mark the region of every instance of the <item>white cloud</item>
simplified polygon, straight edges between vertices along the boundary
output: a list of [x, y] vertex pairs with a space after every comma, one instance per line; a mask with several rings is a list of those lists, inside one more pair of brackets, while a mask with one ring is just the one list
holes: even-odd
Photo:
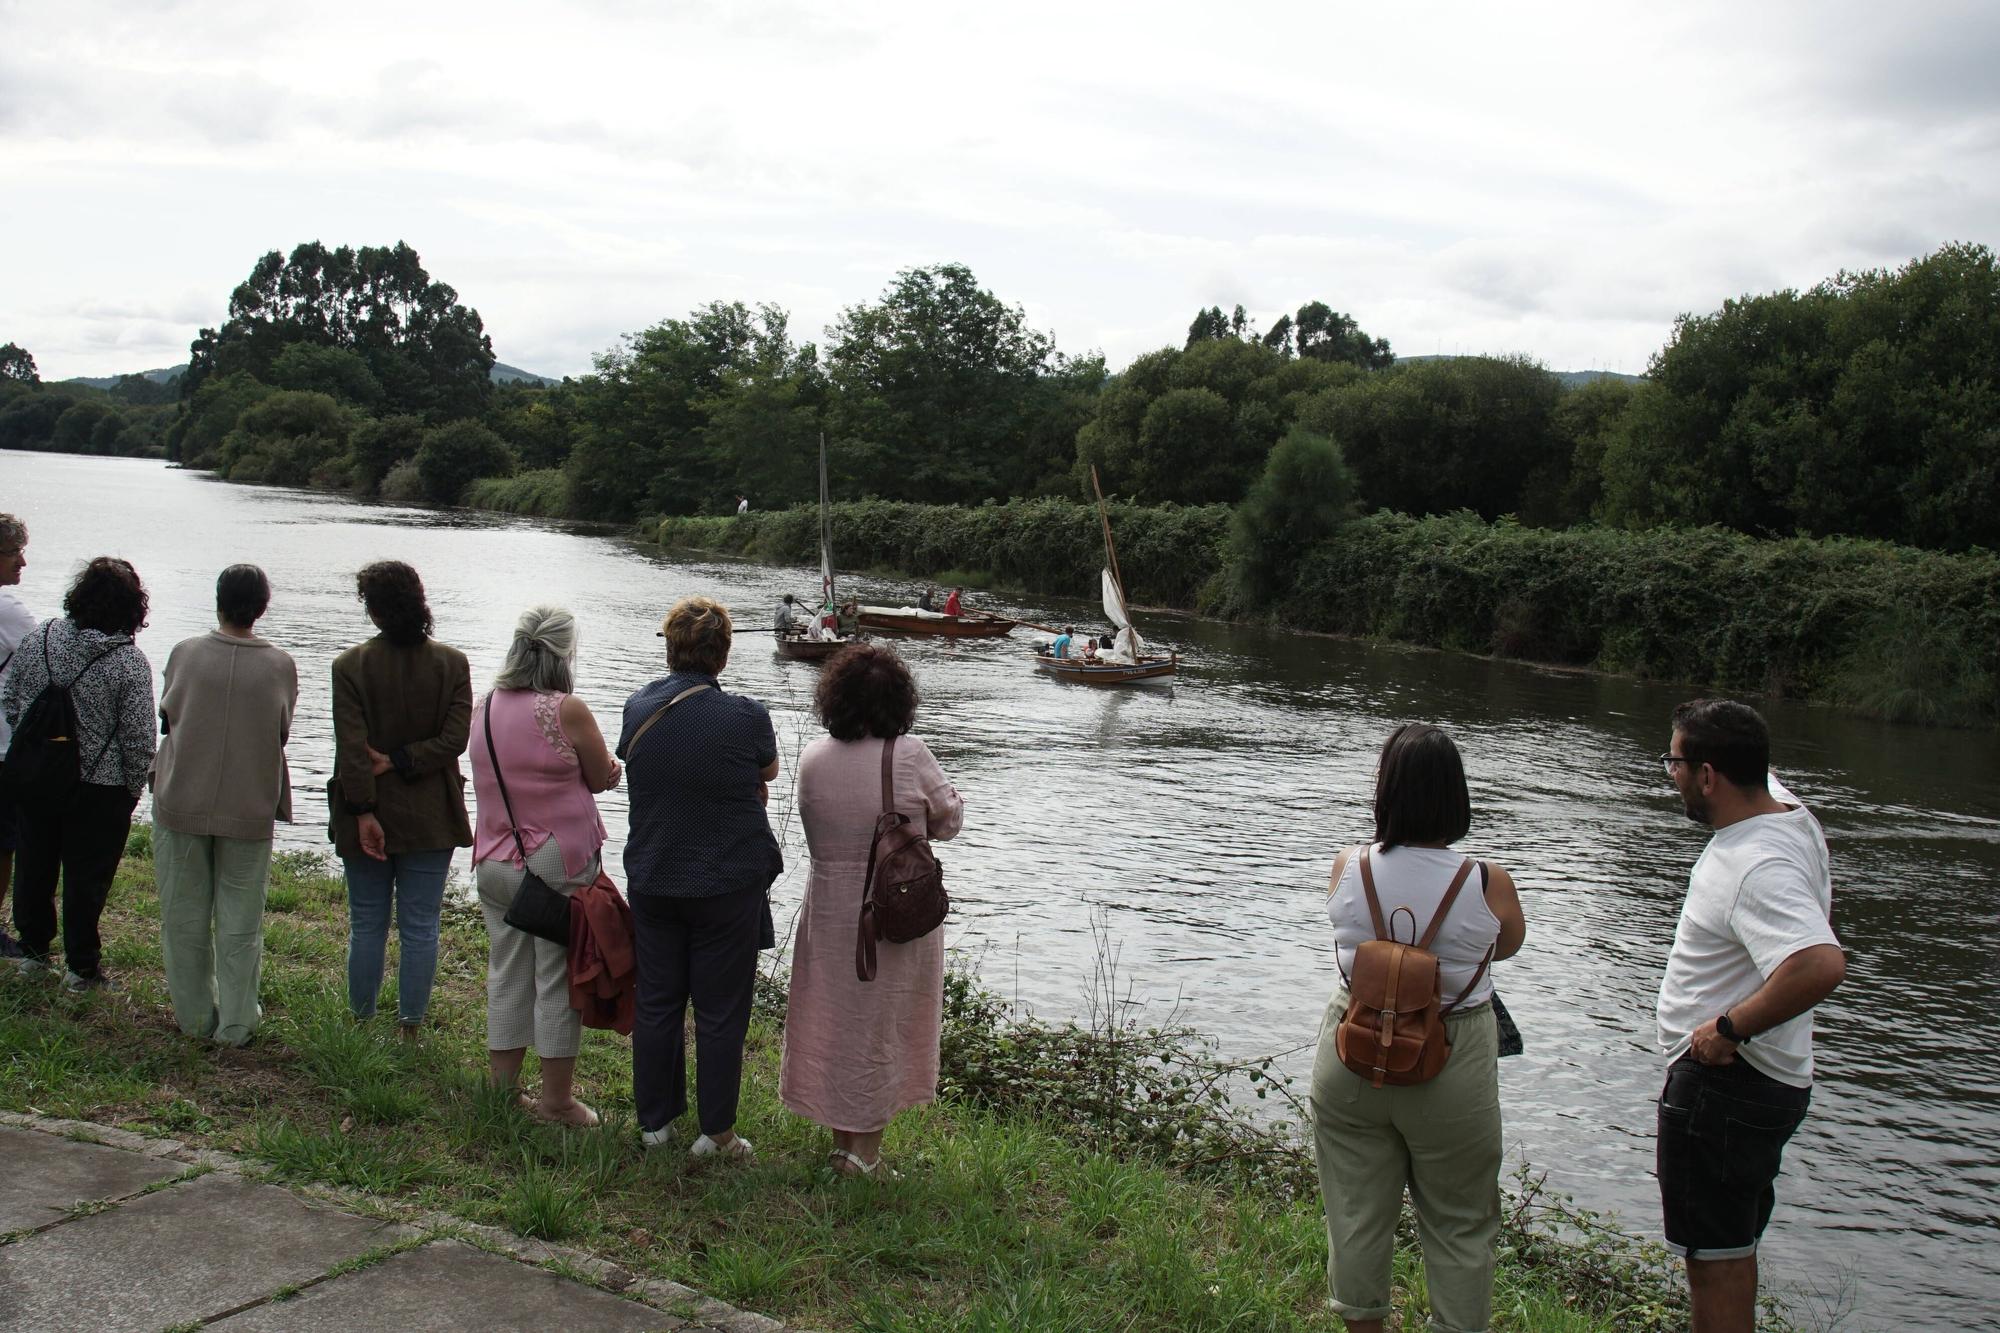
[[718, 298], [785, 305], [804, 340], [909, 265], [961, 260], [1075, 354], [1101, 347], [1114, 365], [1180, 338], [1196, 308], [1242, 302], [1262, 326], [1305, 300], [1325, 299], [1404, 351], [1519, 351], [1554, 365], [1640, 370], [1681, 311], [1712, 309], [1725, 297], [1906, 260], [1947, 240], [1993, 241], [2000, 214], [2000, 16], [1968, 1], [1909, 4], [1411, 6], [1023, 4], [1002, 9], [890, 3], [849, 9], [743, 3], [700, 10], [607, 0], [572, 6], [352, 3], [335, 23], [309, 7], [88, 1], [65, 7], [6, 5], [9, 43], [0, 60], [0, 339], [23, 343], [53, 377], [176, 362], [261, 252], [316, 238], [334, 244], [407, 242], [484, 317], [502, 359], [548, 373], [580, 372], [620, 335]]

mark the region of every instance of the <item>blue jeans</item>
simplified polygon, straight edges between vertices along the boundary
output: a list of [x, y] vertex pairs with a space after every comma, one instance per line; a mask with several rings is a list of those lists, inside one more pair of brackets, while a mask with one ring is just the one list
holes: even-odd
[[436, 968], [442, 900], [452, 849], [391, 854], [385, 861], [367, 857], [343, 858], [350, 913], [348, 988], [350, 1008], [358, 1019], [374, 1015], [385, 966], [386, 944], [392, 906], [399, 939], [398, 1018], [405, 1025], [419, 1025], [426, 1014]]

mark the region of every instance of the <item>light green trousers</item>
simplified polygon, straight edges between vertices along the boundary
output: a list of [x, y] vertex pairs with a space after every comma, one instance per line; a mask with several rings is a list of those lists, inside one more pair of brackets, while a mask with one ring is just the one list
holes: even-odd
[[176, 1020], [184, 1033], [231, 1045], [242, 1045], [256, 1028], [262, 1015], [258, 995], [261, 970], [262, 922], [273, 841], [186, 834], [156, 825], [154, 831], [154, 862], [160, 905], [163, 962]]
[[1347, 1005], [1345, 990], [1337, 987], [1322, 1023], [1311, 1094], [1316, 1156], [1329, 1240], [1328, 1273], [1334, 1311], [1348, 1318], [1381, 1320], [1391, 1315], [1391, 1276], [1395, 1233], [1406, 1186], [1417, 1221], [1434, 1330], [1440, 1333], [1477, 1333], [1488, 1328], [1500, 1217], [1499, 1171], [1503, 1157], [1497, 1074], [1497, 1031], [1490, 1004], [1446, 1018], [1453, 1049], [1445, 1068], [1431, 1081], [1413, 1086], [1376, 1088], [1339, 1061], [1334, 1034]]

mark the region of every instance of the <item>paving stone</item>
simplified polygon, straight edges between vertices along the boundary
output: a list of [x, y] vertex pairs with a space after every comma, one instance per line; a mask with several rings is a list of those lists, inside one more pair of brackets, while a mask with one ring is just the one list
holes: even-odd
[[405, 1333], [409, 1330], [589, 1329], [596, 1333], [641, 1333], [646, 1330], [687, 1329], [686, 1321], [456, 1241], [442, 1240], [397, 1255], [379, 1264], [309, 1288], [289, 1300], [267, 1303], [209, 1326], [220, 1333]]
[[[0, 1328], [66, 1328], [153, 1333], [168, 1326], [237, 1309], [285, 1285], [303, 1283], [383, 1242], [384, 1224], [304, 1204], [285, 1191], [213, 1173], [48, 1230], [0, 1249]], [[178, 1170], [174, 1164], [135, 1156], [149, 1166]], [[81, 1151], [81, 1145], [64, 1144], [64, 1151]]]
[[39, 1227], [57, 1221], [77, 1201], [121, 1198], [157, 1181], [172, 1178], [186, 1169], [179, 1163], [26, 1130], [0, 1129], [0, 1161], [7, 1163], [0, 1175], [0, 1232]]

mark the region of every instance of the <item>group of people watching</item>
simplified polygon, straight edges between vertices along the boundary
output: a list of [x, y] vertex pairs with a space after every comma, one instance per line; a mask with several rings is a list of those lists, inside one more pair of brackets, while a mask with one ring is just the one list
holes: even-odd
[[[437, 640], [420, 576], [403, 562], [380, 561], [359, 571], [356, 592], [374, 634], [336, 657], [331, 670], [335, 765], [325, 793], [348, 896], [347, 1002], [357, 1022], [373, 1019], [383, 984], [391, 923], [397, 936], [396, 1027], [405, 1038], [421, 1035], [436, 975], [447, 872], [456, 848], [471, 846], [474, 884], [488, 931], [487, 1020], [490, 1075], [538, 1117], [584, 1127], [599, 1121], [573, 1083], [583, 1018], [573, 1004], [571, 951], [505, 920], [529, 872], [566, 897], [601, 881], [607, 832], [595, 796], [625, 783], [631, 812], [624, 864], [629, 903], [634, 1094], [644, 1147], [667, 1146], [688, 1106], [687, 1006], [695, 1006], [696, 1157], [753, 1155], [735, 1125], [759, 951], [776, 947], [769, 892], [784, 863], [765, 810], [780, 767], [774, 726], [763, 704], [721, 687], [734, 636], [728, 610], [704, 596], [678, 601], [663, 622], [667, 672], [627, 699], [614, 747], [574, 688], [579, 626], [569, 610], [543, 605], [522, 613], [493, 686], [476, 699], [466, 655]], [[253, 632], [271, 600], [270, 581], [253, 565], [230, 566], [216, 582], [217, 629], [174, 646], [156, 707], [150, 666], [132, 638], [146, 622], [147, 592], [129, 562], [102, 556], [77, 575], [59, 616], [34, 623], [11, 593], [0, 594], [0, 716], [13, 723], [51, 680], [70, 689], [85, 761], [82, 782], [56, 806], [0, 810], [0, 835], [19, 844], [13, 899], [21, 971], [52, 976], [60, 879], [63, 984], [73, 990], [110, 989], [97, 929], [141, 793], [152, 783], [163, 964], [176, 1021], [189, 1036], [241, 1046], [258, 1031], [263, 912], [275, 823], [293, 817], [286, 747], [298, 694], [293, 658]], [[909, 669], [889, 650], [859, 642], [828, 661], [814, 698], [827, 732], [801, 755], [796, 802], [813, 862], [796, 935], [779, 1093], [786, 1106], [832, 1130], [831, 1168], [844, 1176], [879, 1174], [882, 1134], [898, 1111], [936, 1097], [943, 991], [943, 932], [879, 946], [875, 979], [860, 982], [852, 965], [870, 842], [881, 807], [884, 748], [892, 742], [892, 805], [932, 840], [954, 837], [963, 817], [961, 799], [914, 728], [919, 698]], [[17, 583], [28, 540], [24, 524], [0, 514], [0, 579]], [[518, 1092], [528, 1048], [541, 1059], [539, 1097]], [[469, 753], [475, 810], [467, 811], [461, 762]]]
[[[541, 1096], [520, 1101], [534, 1115], [586, 1127], [598, 1119], [573, 1088], [580, 1033], [567, 950], [506, 923], [529, 872], [567, 896], [600, 881], [606, 833], [595, 796], [625, 783], [631, 818], [624, 859], [636, 968], [632, 1045], [638, 1122], [646, 1148], [664, 1146], [687, 1107], [686, 1006], [695, 1005], [697, 1156], [752, 1157], [735, 1124], [758, 952], [776, 945], [768, 892], [784, 863], [765, 811], [780, 759], [766, 707], [721, 685], [733, 642], [728, 610], [705, 596], [679, 600], [662, 623], [668, 671], [627, 698], [613, 746], [575, 690], [579, 624], [568, 610], [543, 605], [521, 615], [492, 688], [476, 700], [465, 655], [438, 642], [417, 571], [387, 560], [360, 570], [356, 590], [374, 633], [332, 664], [335, 771], [326, 793], [349, 902], [348, 1002], [357, 1021], [375, 1014], [391, 920], [398, 934], [397, 1023], [408, 1036], [421, 1031], [433, 986], [446, 874], [454, 849], [469, 845], [488, 934], [487, 1019], [491, 1079], [515, 1088], [529, 1047], [541, 1058]], [[1391, 1260], [1405, 1191], [1414, 1207], [1434, 1330], [1487, 1328], [1499, 1230], [1502, 1138], [1491, 965], [1521, 949], [1528, 924], [1511, 874], [1454, 850], [1474, 821], [1462, 760], [1446, 732], [1416, 722], [1395, 729], [1376, 762], [1372, 839], [1335, 857], [1327, 901], [1337, 982], [1322, 1026], [1309, 1101], [1328, 1234], [1331, 1305], [1357, 1333], [1378, 1333], [1391, 1313]], [[77, 574], [59, 615], [37, 623], [0, 591], [0, 725], [11, 724], [49, 681], [69, 684], [87, 760], [80, 785], [58, 810], [0, 811], [0, 846], [18, 845], [13, 907], [24, 971], [49, 972], [61, 878], [64, 985], [79, 990], [107, 987], [97, 927], [139, 794], [151, 778], [165, 971], [177, 1021], [190, 1036], [241, 1044], [257, 1030], [262, 910], [274, 822], [292, 813], [284, 751], [298, 692], [292, 658], [254, 633], [272, 590], [255, 566], [230, 566], [216, 582], [217, 629], [172, 649], [156, 718], [149, 665], [132, 638], [146, 622], [147, 595], [130, 563], [100, 556]], [[1757, 1243], [1771, 1215], [1783, 1146], [1804, 1118], [1812, 1081], [1812, 1011], [1843, 979], [1825, 840], [1813, 815], [1771, 776], [1765, 722], [1742, 703], [1700, 700], [1676, 710], [1662, 766], [1689, 817], [1716, 830], [1694, 868], [1658, 1002], [1659, 1041], [1668, 1066], [1657, 1112], [1657, 1160], [1667, 1244], [1687, 1259], [1697, 1333], [1753, 1327]], [[813, 697], [825, 733], [800, 756], [796, 801], [812, 862], [793, 951], [779, 1091], [784, 1106], [832, 1130], [833, 1170], [875, 1176], [890, 1119], [937, 1092], [944, 957], [942, 931], [880, 949], [877, 977], [863, 983], [851, 963], [873, 832], [886, 800], [933, 840], [959, 832], [963, 801], [914, 729], [919, 693], [894, 652], [857, 642], [830, 658]], [[1449, 1057], [1432, 1076], [1403, 1086], [1369, 1079], [1342, 1056], [1336, 1037], [1361, 947], [1430, 921]], [[18, 583], [28, 536], [20, 521], [0, 514], [0, 584]], [[459, 761], [469, 747], [478, 818], [468, 819]]]

